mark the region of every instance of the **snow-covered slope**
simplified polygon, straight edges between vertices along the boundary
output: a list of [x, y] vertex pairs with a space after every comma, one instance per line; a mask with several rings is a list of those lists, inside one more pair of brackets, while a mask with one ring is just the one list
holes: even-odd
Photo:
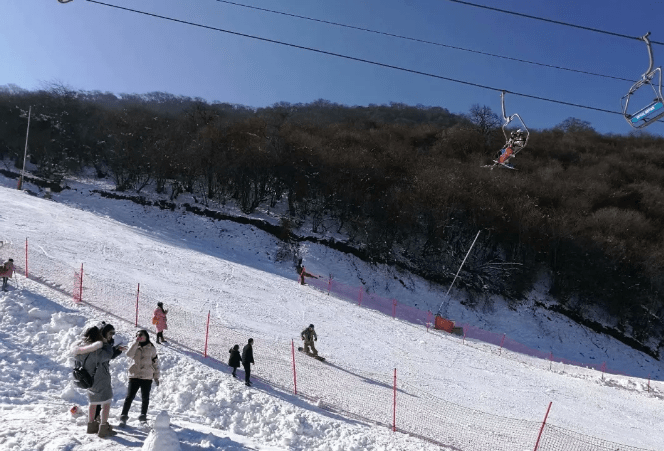
[[[578, 367], [559, 365], [549, 372], [549, 365], [537, 359], [507, 357], [480, 343], [470, 343], [418, 328], [295, 284], [291, 265], [273, 262], [279, 244], [269, 235], [248, 226], [143, 207], [124, 201], [102, 199], [81, 182], [48, 201], [8, 188], [16, 182], [0, 178], [0, 240], [10, 240], [15, 251], [28, 235], [34, 251], [74, 268], [84, 262], [90, 278], [116, 292], [140, 282], [142, 291], [182, 312], [197, 314], [211, 310], [215, 320], [243, 335], [256, 338], [256, 377], [261, 375], [261, 343], [290, 342], [306, 324], [315, 323], [320, 337], [318, 347], [332, 364], [351, 375], [376, 375], [375, 380], [389, 379], [395, 367], [408, 386], [456, 404], [503, 417], [541, 421], [549, 401], [553, 402], [549, 423], [595, 437], [645, 448], [660, 449], [664, 439], [661, 416], [660, 382], [654, 381], [648, 393], [646, 380], [605, 375]], [[306, 400], [267, 386], [248, 389], [231, 378], [224, 364], [207, 363], [176, 346], [160, 349], [164, 369], [163, 382], [154, 395], [151, 414], [167, 408], [185, 449], [214, 448], [247, 449], [439, 449], [423, 441], [335, 415]], [[0, 295], [2, 364], [0, 380], [0, 421], [9, 427], [0, 432], [0, 449], [97, 449], [99, 439], [86, 436], [81, 419], [74, 421], [67, 410], [74, 403], [85, 405], [85, 397], [70, 386], [67, 350], [87, 322], [110, 318], [89, 307], [74, 306], [62, 291], [20, 277], [20, 288]], [[492, 312], [470, 312], [452, 301], [447, 313], [456, 320], [506, 334], [517, 341], [579, 361], [604, 360], [610, 368], [630, 374], [635, 366], [661, 380], [663, 373], [659, 362], [555, 315], [541, 316], [528, 304], [516, 311], [507, 310], [498, 299]], [[419, 307], [436, 309], [442, 293], [415, 277], [370, 266], [315, 244], [303, 249], [307, 269], [359, 287], [361, 277], [376, 292]], [[111, 414], [117, 414], [126, 390], [126, 358], [113, 361], [115, 401]], [[123, 449], [144, 439], [148, 431], [133, 429], [110, 442], [106, 449]], [[361, 404], [364, 392], [348, 378], [347, 395]], [[130, 324], [113, 320], [121, 335], [132, 337], [134, 329]], [[111, 312], [125, 308], [124, 300], [108, 298], [106, 308]], [[543, 293], [532, 293], [533, 299], [545, 297]]]

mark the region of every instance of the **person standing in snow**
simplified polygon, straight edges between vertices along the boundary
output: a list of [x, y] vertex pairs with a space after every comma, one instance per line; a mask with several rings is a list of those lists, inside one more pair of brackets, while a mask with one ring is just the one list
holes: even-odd
[[245, 372], [245, 385], [251, 386], [250, 376], [251, 370], [251, 366], [254, 362], [253, 355], [253, 338], [248, 338], [248, 344], [244, 346], [241, 358], [242, 362]]
[[126, 355], [133, 360], [133, 364], [128, 368], [128, 391], [124, 403], [120, 419], [120, 423], [123, 427], [128, 419], [128, 413], [132, 403], [139, 389], [141, 390], [141, 415], [137, 418], [144, 423], [147, 419], [147, 412], [149, 405], [149, 399], [153, 379], [156, 386], [159, 386], [159, 379], [160, 373], [158, 357], [156, 349], [150, 341], [148, 332], [145, 330], [139, 330], [136, 335], [136, 340], [129, 349]]
[[[93, 378], [93, 384], [87, 391], [89, 403], [89, 419], [87, 427], [87, 434], [97, 433], [99, 437], [106, 437], [115, 434], [108, 422], [109, 413], [113, 395], [109, 363], [111, 359], [115, 358], [128, 348], [121, 346], [113, 347], [115, 331], [113, 325], [105, 324], [101, 330], [96, 325], [86, 330], [83, 340], [74, 347], [73, 352], [75, 358], [81, 365]], [[100, 418], [100, 422], [95, 421], [96, 409], [98, 405], [102, 406]]]
[[239, 349], [239, 345], [235, 344], [234, 347], [229, 350], [230, 355], [228, 363], [233, 369], [232, 376], [236, 378], [236, 370], [240, 365], [242, 361], [242, 357], [241, 357]]
[[313, 352], [314, 357], [319, 355], [314, 345], [314, 342], [317, 341], [317, 335], [314, 329], [314, 325], [310, 324], [307, 328], [302, 331], [301, 337], [304, 342], [304, 350], [307, 354], [311, 354]]
[[168, 329], [167, 324], [167, 316], [168, 310], [165, 310], [162, 302], [158, 302], [157, 307], [154, 312], [152, 322], [156, 327], [157, 332], [157, 336], [156, 340], [157, 344], [166, 343], [166, 341], [163, 336], [163, 331]]
[[14, 267], [13, 259], [9, 258], [0, 268], [0, 276], [2, 279], [2, 291], [7, 291], [8, 279], [12, 277], [15, 268]]

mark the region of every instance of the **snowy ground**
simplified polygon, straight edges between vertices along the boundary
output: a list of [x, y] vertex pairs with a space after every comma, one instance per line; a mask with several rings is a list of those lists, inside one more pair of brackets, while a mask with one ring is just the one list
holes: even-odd
[[[135, 205], [130, 202], [106, 199], [90, 192], [90, 183], [68, 182], [73, 189], [64, 191], [48, 201], [14, 190], [15, 180], [0, 178], [0, 240], [11, 240], [17, 250], [28, 235], [35, 251], [75, 267], [83, 262], [90, 277], [108, 286], [141, 284], [141, 290], [182, 311], [201, 312], [210, 309], [216, 320], [256, 340], [256, 376], [261, 374], [261, 343], [290, 340], [312, 321], [319, 334], [319, 350], [335, 365], [352, 374], [375, 374], [388, 380], [394, 369], [411, 386], [453, 403], [503, 417], [541, 421], [549, 401], [553, 402], [548, 421], [558, 426], [609, 441], [657, 450], [664, 441], [662, 415], [662, 364], [607, 337], [598, 335], [555, 314], [537, 312], [530, 304], [511, 312], [497, 299], [492, 312], [473, 312], [452, 301], [447, 314], [455, 320], [505, 334], [522, 343], [575, 361], [606, 362], [609, 368], [629, 374], [652, 374], [651, 392], [647, 391], [647, 379], [602, 375], [595, 371], [561, 364], [553, 368], [537, 359], [502, 356], [480, 343], [466, 343], [438, 333], [431, 333], [295, 284], [291, 263], [274, 263], [277, 241], [253, 227]], [[184, 449], [403, 450], [441, 449], [423, 441], [333, 414], [305, 400], [262, 385], [249, 389], [230, 378], [224, 365], [207, 364], [174, 346], [160, 349], [163, 368], [163, 383], [154, 393], [150, 416], [166, 408]], [[85, 405], [85, 396], [72, 388], [68, 380], [71, 365], [66, 352], [88, 322], [109, 318], [91, 307], [72, 305], [70, 297], [43, 284], [19, 278], [20, 288], [0, 295], [0, 425], [0, 450], [98, 450], [99, 439], [84, 434], [83, 419], [74, 420], [67, 410], [74, 404]], [[374, 292], [436, 311], [442, 291], [414, 277], [364, 263], [314, 244], [304, 248], [305, 265], [312, 273], [329, 274], [351, 286], [359, 286], [361, 277]], [[148, 433], [130, 420], [130, 429], [103, 445], [110, 451], [140, 446]], [[126, 390], [127, 359], [120, 358], [112, 363], [115, 397], [112, 414], [117, 415]], [[128, 324], [114, 321], [120, 336], [131, 337], [135, 329]], [[347, 386], [348, 395], [361, 402], [362, 394]], [[110, 299], [109, 310], [124, 308]], [[542, 293], [532, 293], [533, 300], [546, 298]]]

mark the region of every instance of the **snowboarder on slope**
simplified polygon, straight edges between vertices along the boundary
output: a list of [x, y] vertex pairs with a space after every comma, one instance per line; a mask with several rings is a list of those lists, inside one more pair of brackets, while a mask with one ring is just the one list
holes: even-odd
[[314, 357], [319, 355], [314, 345], [314, 341], [317, 341], [317, 335], [314, 329], [314, 325], [311, 324], [301, 332], [301, 337], [304, 342], [304, 350], [307, 354], [311, 354], [313, 352]]

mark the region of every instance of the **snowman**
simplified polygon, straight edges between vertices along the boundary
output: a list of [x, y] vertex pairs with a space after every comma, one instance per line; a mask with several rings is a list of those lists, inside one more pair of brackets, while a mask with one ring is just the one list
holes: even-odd
[[166, 411], [162, 411], [155, 419], [152, 431], [151, 431], [146, 439], [142, 448], [142, 451], [181, 451], [181, 449], [177, 435], [170, 427], [170, 417]]

